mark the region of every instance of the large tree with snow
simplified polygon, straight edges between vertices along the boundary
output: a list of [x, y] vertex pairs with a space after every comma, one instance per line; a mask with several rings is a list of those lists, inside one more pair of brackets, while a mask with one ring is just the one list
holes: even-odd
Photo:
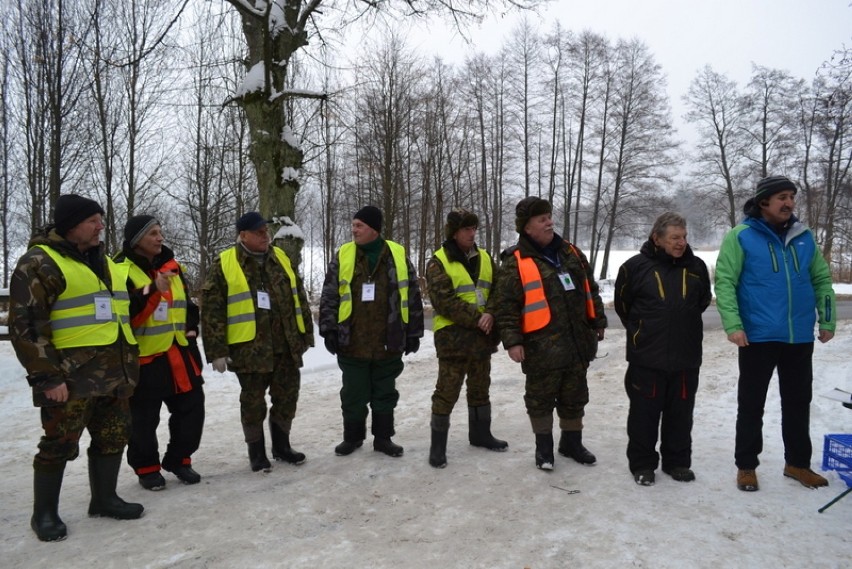
[[[248, 52], [244, 60], [247, 70], [246, 78], [231, 100], [243, 107], [249, 124], [251, 141], [250, 158], [256, 170], [261, 214], [284, 224], [295, 218], [296, 197], [300, 186], [299, 175], [303, 166], [304, 154], [287, 118], [286, 102], [293, 97], [325, 98], [323, 93], [306, 91], [287, 85], [288, 70], [294, 55], [322, 30], [326, 11], [345, 16], [335, 21], [354, 21], [361, 16], [378, 17], [423, 17], [434, 15], [449, 18], [460, 27], [477, 20], [492, 9], [532, 8], [545, 0], [243, 0], [225, 0], [239, 12]], [[300, 243], [296, 232], [284, 232], [295, 239], [285, 239], [280, 245], [298, 258]]]

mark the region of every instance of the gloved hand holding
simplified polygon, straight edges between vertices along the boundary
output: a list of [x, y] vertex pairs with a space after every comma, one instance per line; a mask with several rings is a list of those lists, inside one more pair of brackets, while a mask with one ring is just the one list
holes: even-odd
[[212, 365], [213, 369], [218, 372], [223, 373], [227, 370], [227, 357], [221, 357], [213, 360]]
[[324, 344], [329, 353], [333, 355], [336, 355], [339, 348], [338, 336], [336, 332], [328, 332], [324, 338]]
[[412, 353], [416, 353], [419, 349], [420, 345], [420, 339], [416, 337], [407, 337], [405, 345], [404, 354], [407, 355]]

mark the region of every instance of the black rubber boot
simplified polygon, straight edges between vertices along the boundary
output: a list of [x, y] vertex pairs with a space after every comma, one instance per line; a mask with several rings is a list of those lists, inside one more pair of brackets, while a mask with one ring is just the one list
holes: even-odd
[[90, 449], [89, 454], [89, 478], [92, 497], [90, 503], [88, 512], [89, 516], [95, 517], [104, 516], [122, 520], [129, 519], [138, 519], [143, 515], [144, 507], [140, 504], [126, 502], [116, 495], [117, 480], [123, 453], [116, 453], [108, 455], [93, 454]]
[[394, 427], [394, 416], [392, 413], [381, 415], [373, 414], [372, 423], [372, 432], [374, 436], [374, 450], [385, 454], [392, 457], [401, 457], [404, 451], [403, 447], [394, 443], [390, 438], [395, 434]]
[[589, 465], [596, 463], [596, 456], [583, 446], [582, 441], [582, 431], [566, 431], [562, 430], [558, 451], [562, 455], [573, 459], [579, 463]]
[[34, 470], [34, 510], [30, 525], [40, 541], [57, 541], [64, 540], [67, 536], [67, 528], [58, 515], [58, 502], [66, 463], [62, 463], [56, 470]]
[[305, 454], [293, 450], [290, 445], [289, 438], [289, 432], [284, 431], [281, 427], [270, 419], [270, 430], [272, 442], [272, 455], [275, 460], [287, 462], [295, 465], [299, 465], [305, 462], [306, 458]]
[[265, 447], [265, 440], [262, 436], [260, 440], [251, 443], [247, 443], [248, 449], [248, 453], [251, 469], [254, 472], [262, 471], [267, 472], [271, 472], [271, 464], [267, 457]]
[[357, 449], [361, 447], [366, 436], [366, 420], [362, 421], [344, 421], [343, 426], [343, 441], [335, 447], [335, 454], [338, 456], [345, 456], [351, 454]]
[[536, 446], [535, 459], [537, 468], [544, 470], [552, 470], [554, 465], [553, 442], [553, 437], [552, 433], [547, 433], [545, 434], [536, 434]]
[[469, 443], [474, 446], [481, 447], [491, 450], [501, 452], [506, 451], [508, 447], [507, 442], [493, 437], [490, 430], [491, 424], [491, 405], [485, 405], [477, 407], [468, 407], [469, 411]]
[[429, 460], [429, 464], [436, 468], [445, 468], [447, 464], [446, 451], [448, 437], [449, 421], [449, 415], [441, 415], [433, 414], [431, 420], [431, 442]]

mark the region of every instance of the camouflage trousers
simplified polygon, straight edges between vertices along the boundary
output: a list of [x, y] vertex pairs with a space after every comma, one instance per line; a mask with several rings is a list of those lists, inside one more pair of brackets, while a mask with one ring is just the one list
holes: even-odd
[[524, 400], [534, 433], [549, 433], [552, 429], [554, 407], [560, 420], [560, 429], [565, 430], [581, 430], [585, 407], [589, 401], [589, 395], [586, 372], [588, 366], [581, 363], [574, 363], [569, 366], [553, 370], [545, 370], [527, 374], [526, 379]]
[[490, 356], [483, 358], [439, 358], [439, 366], [438, 377], [435, 390], [432, 396], [432, 413], [438, 415], [450, 415], [460, 395], [461, 389], [467, 376], [467, 402], [469, 407], [477, 407], [490, 404], [489, 398], [491, 361]]
[[296, 411], [300, 388], [300, 369], [288, 355], [275, 354], [274, 371], [267, 373], [237, 373], [241, 388], [240, 398], [241, 419], [246, 443], [259, 441], [263, 436], [263, 423], [267, 415], [266, 392], [269, 391], [271, 406], [269, 410], [270, 421], [281, 427], [283, 431], [289, 433]]
[[69, 460], [73, 460], [79, 456], [79, 441], [84, 429], [88, 430], [91, 438], [90, 449], [93, 453], [103, 455], [122, 453], [128, 441], [131, 423], [128, 399], [102, 396], [71, 400], [59, 405], [41, 407], [41, 420], [44, 433], [38, 445], [39, 452], [35, 455], [33, 465], [35, 470], [51, 470]]

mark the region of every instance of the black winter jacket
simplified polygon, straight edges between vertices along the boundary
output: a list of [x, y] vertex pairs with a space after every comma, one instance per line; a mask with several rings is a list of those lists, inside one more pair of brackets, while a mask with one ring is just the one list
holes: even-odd
[[700, 367], [702, 359], [703, 326], [702, 314], [711, 302], [711, 292], [708, 272], [705, 263], [688, 247], [681, 258], [673, 258], [649, 240], [642, 247], [639, 253], [628, 260], [620, 267], [615, 285], [615, 309], [626, 329], [626, 359], [633, 364], [666, 371], [674, 371]]

